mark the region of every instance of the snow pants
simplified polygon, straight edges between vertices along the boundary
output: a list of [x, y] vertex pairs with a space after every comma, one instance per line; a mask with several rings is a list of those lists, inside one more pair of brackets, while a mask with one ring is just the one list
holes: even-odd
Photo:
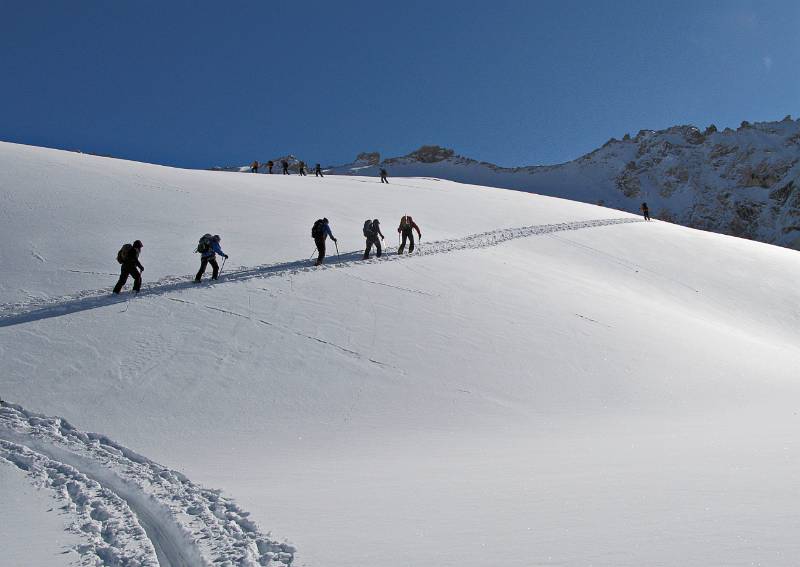
[[323, 263], [325, 258], [326, 252], [326, 241], [324, 237], [320, 238], [316, 238], [314, 239], [316, 247], [318, 251], [318, 257], [315, 263], [317, 266]]
[[216, 255], [208, 257], [201, 257], [201, 265], [199, 270], [195, 278], [196, 283], [197, 282], [201, 281], [202, 276], [205, 272], [208, 264], [211, 264], [212, 268], [212, 279], [216, 280], [218, 276], [219, 270], [219, 266], [216, 260]]
[[134, 280], [133, 291], [137, 292], [140, 290], [142, 281], [141, 279], [141, 275], [136, 266], [130, 266], [123, 264], [121, 267], [121, 271], [119, 279], [113, 290], [114, 294], [119, 294], [127, 281], [129, 276], [133, 277]]
[[387, 180], [386, 176], [381, 176], [381, 183], [387, 183], [388, 185], [388, 178]]
[[409, 253], [413, 252], [415, 248], [415, 242], [413, 234], [413, 229], [408, 230], [402, 230], [402, 241], [397, 253], [402, 254], [404, 250], [407, 240], [409, 241]]
[[366, 246], [364, 254], [364, 260], [369, 259], [371, 250], [374, 244], [376, 251], [376, 257], [380, 258], [382, 254], [382, 246], [380, 240], [378, 236], [372, 236], [367, 238], [366, 242]]

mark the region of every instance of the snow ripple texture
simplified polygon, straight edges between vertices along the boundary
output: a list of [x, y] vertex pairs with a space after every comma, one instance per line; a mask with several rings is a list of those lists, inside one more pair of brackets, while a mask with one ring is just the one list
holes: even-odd
[[[382, 257], [364, 261], [362, 250], [348, 252], [334, 256], [329, 253], [324, 265], [317, 267], [313, 266], [310, 259], [297, 260], [283, 263], [263, 265], [254, 267], [241, 267], [224, 272], [220, 283], [236, 282], [259, 278], [266, 278], [322, 269], [332, 269], [351, 266], [355, 264], [403, 260], [417, 256], [423, 256], [495, 246], [511, 240], [545, 234], [629, 223], [642, 222], [638, 217], [599, 219], [493, 230], [460, 238], [419, 243], [413, 255], [399, 255], [387, 252]], [[0, 328], [87, 310], [125, 301], [124, 297], [115, 296], [109, 297], [109, 289], [82, 291], [71, 295], [19, 303], [0, 304]], [[158, 295], [193, 288], [192, 275], [166, 277], [156, 282], [143, 285], [139, 296]]]
[[74, 519], [69, 529], [82, 537], [83, 542], [74, 549], [81, 555], [81, 565], [105, 565], [135, 567], [192, 567], [210, 565], [224, 567], [291, 566], [296, 549], [290, 544], [277, 542], [261, 532], [245, 511], [218, 491], [203, 488], [193, 483], [180, 473], [162, 466], [98, 434], [81, 432], [62, 419], [30, 413], [19, 406], [0, 401], [0, 459], [24, 471], [36, 486], [51, 489]]

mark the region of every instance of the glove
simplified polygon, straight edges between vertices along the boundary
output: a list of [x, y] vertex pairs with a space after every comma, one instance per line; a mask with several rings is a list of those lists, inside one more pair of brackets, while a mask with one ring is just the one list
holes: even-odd
[[141, 267], [140, 271], [143, 272], [144, 271], [144, 267]]
[[335, 238], [333, 238], [333, 241], [336, 243], [338, 243], [338, 240]]
[[227, 259], [230, 257], [226, 254], [225, 256], [224, 254], [224, 258]]

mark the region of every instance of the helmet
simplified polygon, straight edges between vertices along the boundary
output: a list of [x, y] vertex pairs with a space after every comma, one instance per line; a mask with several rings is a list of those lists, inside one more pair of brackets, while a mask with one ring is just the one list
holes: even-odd
[[326, 224], [329, 223], [329, 220], [326, 218], [321, 219], [324, 221], [322, 222]]
[[141, 240], [136, 239], [133, 243], [133, 247], [136, 248], [142, 248], [143, 246]]
[[214, 235], [212, 238], [213, 241], [218, 242], [222, 239], [221, 238], [220, 235]]
[[374, 219], [373, 222], [373, 224], [380, 224], [380, 223], [378, 219]]

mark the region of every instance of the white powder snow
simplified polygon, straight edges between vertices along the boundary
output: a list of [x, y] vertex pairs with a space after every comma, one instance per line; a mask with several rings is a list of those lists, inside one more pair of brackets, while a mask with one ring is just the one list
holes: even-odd
[[[397, 567], [418, 563], [438, 565], [790, 565], [800, 562], [797, 424], [798, 312], [798, 252], [657, 222], [616, 222], [638, 218], [603, 208], [540, 196], [425, 179], [403, 179], [386, 186], [366, 177], [305, 178], [180, 170], [0, 143], [2, 302], [0, 313], [1, 396], [31, 412], [67, 418], [78, 431], [96, 431], [127, 458], [137, 454], [148, 457], [130, 466], [130, 480], [147, 479], [156, 462], [206, 487], [221, 488], [260, 529], [297, 544], [296, 564]], [[363, 219], [379, 217], [389, 243], [396, 243], [396, 221], [408, 212], [423, 228], [422, 255], [358, 261]], [[147, 290], [135, 300], [111, 300], [91, 291], [113, 286], [118, 246], [141, 237]], [[204, 232], [221, 233], [231, 280], [197, 287], [182, 283], [198, 266], [193, 247]], [[343, 258], [321, 269], [309, 268], [311, 222], [322, 215], [330, 218]], [[189, 535], [189, 542], [209, 558], [230, 539], [207, 545]], [[116, 472], [89, 447], [70, 449]], [[38, 426], [15, 420], [17, 433]]]

